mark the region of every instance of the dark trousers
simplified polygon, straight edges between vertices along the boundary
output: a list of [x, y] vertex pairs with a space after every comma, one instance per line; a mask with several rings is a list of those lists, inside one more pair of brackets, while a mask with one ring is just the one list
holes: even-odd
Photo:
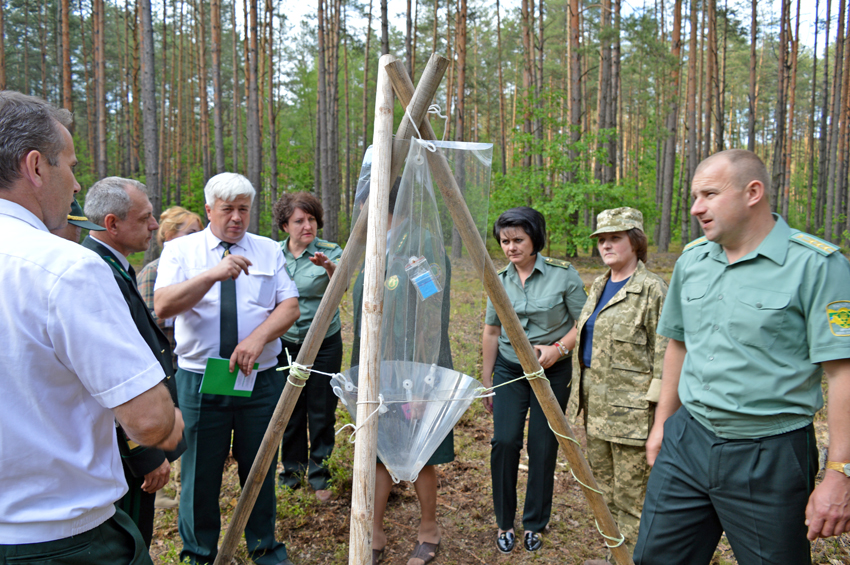
[[[305, 383], [283, 436], [281, 444], [281, 457], [284, 469], [279, 476], [280, 483], [293, 488], [300, 486], [301, 476], [306, 472], [311, 487], [316, 490], [328, 489], [330, 476], [326, 463], [334, 448], [335, 430], [335, 413], [338, 399], [331, 388], [329, 376], [313, 373]], [[313, 364], [314, 369], [327, 373], [338, 373], [341, 367], [343, 346], [340, 331], [324, 339]], [[284, 350], [279, 357], [279, 366], [287, 366], [286, 350], [294, 361], [303, 346], [283, 339]], [[308, 451], [308, 428], [309, 432], [309, 456]]]
[[[523, 529], [538, 533], [544, 530], [550, 519], [558, 445], [557, 438], [551, 430], [529, 382], [524, 379], [496, 389], [493, 402], [494, 433], [491, 443], [491, 470], [493, 489], [494, 506], [498, 527], [503, 530], [513, 529], [517, 503], [517, 490], [518, 468], [526, 418], [529, 414], [529, 431], [527, 445], [529, 467], [523, 518]], [[571, 371], [571, 359], [567, 358], [558, 362], [544, 372], [563, 411], [566, 407], [570, 389]], [[524, 375], [522, 367], [497, 355], [494, 371], [494, 386]]]
[[23, 563], [31, 565], [152, 565], [152, 560], [137, 528], [130, 518], [121, 509], [116, 509], [116, 513], [108, 520], [97, 527], [77, 535], [47, 542], [13, 545], [0, 545], [0, 565]]
[[129, 489], [127, 493], [115, 504], [129, 516], [139, 529], [145, 544], [149, 548], [152, 542], [155, 508], [155, 493], [144, 492], [141, 487], [144, 482], [144, 477], [135, 477], [127, 465], [123, 464], [124, 473]]
[[[231, 451], [237, 463], [240, 485], [244, 485], [284, 385], [284, 378], [274, 368], [259, 372], [251, 397], [244, 397], [204, 394], [198, 392], [202, 375], [181, 369], [177, 370], [178, 397], [185, 424], [184, 436], [187, 443], [187, 451], [182, 455], [181, 472], [182, 488], [178, 524], [178, 529], [183, 542], [180, 558], [181, 562], [188, 558], [192, 563], [212, 563], [216, 557], [220, 528], [219, 497], [225, 460]], [[275, 565], [287, 557], [285, 545], [275, 541], [276, 500], [275, 495], [274, 472], [270, 471], [266, 475], [245, 529], [246, 543], [250, 557], [260, 565]], [[276, 469], [276, 456], [270, 464], [270, 470]]]
[[724, 440], [698, 423], [683, 406], [665, 422], [662, 446], [649, 478], [634, 557], [636, 565], [659, 564], [668, 565], [683, 564], [692, 565], [709, 564], [724, 530], [740, 565], [804, 565], [812, 563], [805, 521], [805, 507], [813, 488], [818, 465], [813, 426], [770, 437], [748, 440]]

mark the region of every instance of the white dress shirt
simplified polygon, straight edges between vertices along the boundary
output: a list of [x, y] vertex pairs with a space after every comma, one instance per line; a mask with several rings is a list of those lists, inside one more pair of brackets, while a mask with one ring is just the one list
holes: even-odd
[[0, 544], [24, 544], [61, 539], [93, 529], [115, 513], [113, 503], [127, 492], [111, 409], [151, 389], [164, 378], [163, 370], [138, 332], [108, 265], [91, 251], [49, 233], [43, 223], [29, 211], [15, 203], [0, 198], [0, 286], [5, 296], [0, 302], [0, 380]]
[[[230, 253], [246, 257], [252, 264], [247, 275], [243, 272], [235, 279], [239, 343], [265, 321], [277, 305], [288, 298], [298, 297], [298, 290], [285, 270], [285, 259], [278, 243], [268, 238], [246, 232], [240, 241], [230, 247]], [[203, 374], [208, 358], [219, 358], [220, 342], [220, 283], [215, 283], [195, 306], [177, 316], [175, 322], [175, 342], [179, 368]], [[158, 267], [155, 290], [186, 281], [216, 266], [222, 259], [224, 248], [209, 226], [202, 231], [172, 240], [162, 253]], [[261, 371], [275, 366], [282, 346], [278, 338], [266, 344], [257, 362]]]

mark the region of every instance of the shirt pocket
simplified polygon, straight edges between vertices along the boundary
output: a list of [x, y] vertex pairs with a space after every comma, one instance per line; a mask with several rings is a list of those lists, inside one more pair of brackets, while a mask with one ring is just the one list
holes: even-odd
[[702, 283], [689, 283], [683, 285], [682, 294], [682, 312], [684, 331], [687, 333], [694, 333], [699, 329], [702, 316], [702, 307], [705, 302], [705, 296], [708, 288], [708, 284]]
[[273, 308], [274, 304], [275, 278], [273, 273], [253, 271], [248, 275], [240, 274], [240, 278], [245, 277], [245, 291], [248, 293], [246, 299], [252, 302], [263, 308]]
[[743, 344], [768, 348], [774, 344], [783, 327], [791, 297], [790, 293], [780, 292], [752, 287], [742, 287], [737, 294], [736, 312], [730, 317], [729, 328], [730, 335], [739, 342]]
[[642, 327], [636, 327], [626, 324], [614, 324], [611, 331], [611, 347], [610, 352], [612, 360], [612, 368], [649, 374], [651, 368], [650, 360], [647, 351], [647, 337], [646, 330]]
[[650, 419], [652, 413], [649, 409], [649, 403], [645, 397], [645, 391], [619, 390], [608, 388], [606, 395], [609, 410], [605, 427], [606, 435], [634, 440], [646, 440], [651, 423]]
[[568, 317], [566, 306], [564, 300], [563, 295], [559, 293], [545, 296], [535, 299], [533, 302], [534, 311], [530, 315], [534, 323], [540, 327], [547, 333], [551, 332], [565, 323]]

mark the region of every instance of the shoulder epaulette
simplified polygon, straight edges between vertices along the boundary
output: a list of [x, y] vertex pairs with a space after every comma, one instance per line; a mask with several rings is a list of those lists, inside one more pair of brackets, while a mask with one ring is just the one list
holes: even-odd
[[508, 268], [510, 264], [510, 263], [496, 272], [498, 273], [496, 274], [500, 275], [504, 273]]
[[408, 235], [407, 233], [404, 233], [400, 239], [396, 248], [395, 252], [398, 253], [403, 247]]
[[567, 269], [571, 266], [571, 262], [565, 260], [550, 258], [545, 259], [546, 264], [562, 268]]
[[684, 252], [694, 247], [707, 243], [708, 242], [707, 237], [703, 236], [690, 242], [684, 246], [683, 251]]
[[335, 249], [339, 247], [339, 245], [335, 243], [324, 241], [318, 241], [316, 244], [317, 247], [329, 249]]
[[791, 240], [816, 251], [825, 256], [828, 256], [840, 249], [836, 246], [819, 238], [803, 232], [797, 232], [790, 236]]

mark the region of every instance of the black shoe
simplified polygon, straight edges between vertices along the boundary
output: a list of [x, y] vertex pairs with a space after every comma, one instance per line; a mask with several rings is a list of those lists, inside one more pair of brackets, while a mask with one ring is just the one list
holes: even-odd
[[502, 553], [506, 554], [511, 553], [515, 546], [516, 540], [514, 532], [505, 532], [498, 535], [496, 543], [498, 550]]
[[525, 532], [524, 537], [523, 544], [526, 551], [533, 552], [539, 550], [542, 546], [542, 541], [537, 533]]

